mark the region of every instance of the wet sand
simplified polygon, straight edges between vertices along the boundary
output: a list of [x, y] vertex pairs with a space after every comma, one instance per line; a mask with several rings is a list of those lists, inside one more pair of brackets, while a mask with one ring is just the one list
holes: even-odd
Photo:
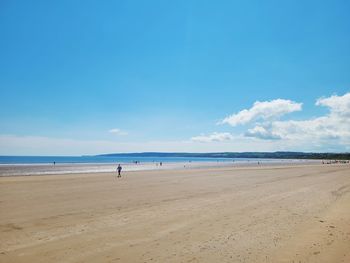
[[116, 179], [113, 173], [67, 174], [63, 175], [0, 177], [0, 262], [277, 262], [350, 262], [350, 165], [317, 165], [311, 164], [294, 166], [233, 167], [180, 170], [137, 171], [124, 173], [122, 179]]

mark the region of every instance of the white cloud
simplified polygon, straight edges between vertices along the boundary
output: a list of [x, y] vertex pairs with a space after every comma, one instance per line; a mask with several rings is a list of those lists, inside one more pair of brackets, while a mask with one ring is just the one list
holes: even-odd
[[127, 132], [117, 128], [113, 128], [115, 129], [110, 129], [109, 132], [114, 134], [116, 135], [125, 136], [123, 135], [128, 135], [128, 134]]
[[215, 132], [209, 135], [204, 135], [196, 136], [191, 138], [191, 141], [196, 142], [206, 143], [211, 142], [219, 142], [228, 141], [233, 139], [233, 136], [229, 133], [219, 133]]
[[315, 148], [324, 146], [327, 147], [332, 145], [348, 149], [350, 148], [350, 92], [342, 96], [336, 96], [336, 95], [326, 98], [318, 99], [316, 103], [317, 106], [325, 106], [329, 108], [329, 113], [323, 116], [307, 120], [267, 121], [263, 123], [256, 123], [254, 127], [246, 132], [244, 136], [262, 139], [280, 139], [284, 142], [288, 140], [296, 144], [314, 145]]
[[274, 119], [291, 112], [300, 111], [302, 108], [302, 103], [297, 103], [290, 100], [280, 99], [275, 99], [277, 100], [259, 102], [261, 101], [256, 101], [253, 106], [249, 109], [245, 109], [237, 113], [232, 115], [225, 118], [221, 123], [226, 123], [232, 126], [235, 126], [249, 123], [249, 122], [261, 119], [264, 120], [269, 120]]
[[343, 117], [350, 118], [350, 92], [342, 96], [333, 95], [333, 96], [326, 98], [321, 98], [317, 100], [316, 105], [319, 105], [329, 107], [330, 109], [331, 114], [336, 115]]
[[277, 134], [274, 133], [274, 132], [267, 128], [262, 126], [256, 126], [253, 128], [248, 130], [245, 134], [246, 137], [252, 137], [269, 140], [281, 139], [281, 137]]

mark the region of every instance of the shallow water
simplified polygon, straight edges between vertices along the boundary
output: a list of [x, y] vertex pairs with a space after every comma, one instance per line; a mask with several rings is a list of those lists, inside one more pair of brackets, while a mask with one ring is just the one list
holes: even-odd
[[293, 160], [257, 159], [226, 160], [224, 161], [210, 159], [211, 161], [198, 160], [194, 161], [190, 160], [186, 161], [182, 160], [172, 161], [164, 161], [164, 157], [161, 166], [159, 162], [154, 161], [142, 162], [136, 164], [131, 162], [121, 162], [99, 163], [55, 163], [57, 164], [49, 163], [14, 163], [0, 164], [0, 176], [42, 175], [59, 174], [86, 173], [109, 172], [116, 172], [117, 165], [120, 163], [123, 168], [122, 172], [129, 171], [156, 170], [185, 169], [190, 169], [216, 167], [228, 167], [251, 166], [276, 165], [281, 165], [310, 163], [318, 163], [321, 161], [315, 160]]

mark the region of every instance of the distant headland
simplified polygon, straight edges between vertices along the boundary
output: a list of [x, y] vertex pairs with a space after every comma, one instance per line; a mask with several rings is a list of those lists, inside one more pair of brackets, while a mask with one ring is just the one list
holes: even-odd
[[205, 153], [197, 153], [175, 152], [151, 152], [129, 153], [119, 153], [101, 154], [96, 156], [111, 157], [181, 157], [185, 158], [188, 157], [192, 158], [196, 157], [203, 158], [260, 158], [283, 159], [316, 159], [339, 160], [350, 160], [350, 153], [325, 153], [303, 152], [298, 152], [279, 151], [275, 152], [227, 152]]

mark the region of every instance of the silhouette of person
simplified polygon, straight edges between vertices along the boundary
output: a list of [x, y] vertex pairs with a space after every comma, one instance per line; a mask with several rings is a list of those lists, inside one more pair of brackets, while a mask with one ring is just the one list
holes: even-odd
[[122, 166], [119, 164], [117, 168], [118, 176], [116, 177], [121, 177]]

